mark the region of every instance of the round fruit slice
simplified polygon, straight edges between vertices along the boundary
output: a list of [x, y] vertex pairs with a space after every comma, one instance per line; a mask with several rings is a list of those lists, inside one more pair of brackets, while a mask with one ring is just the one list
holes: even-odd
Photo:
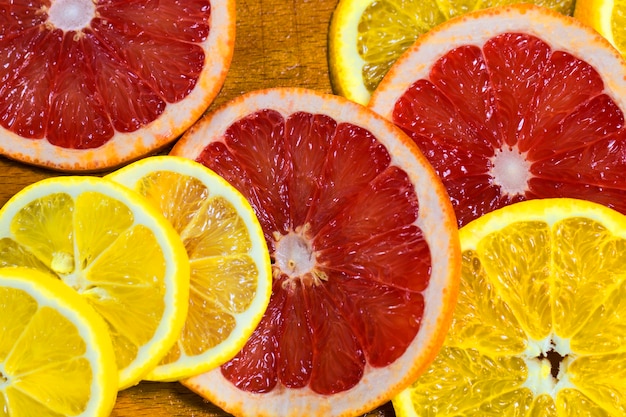
[[377, 407], [403, 388], [427, 366], [435, 355], [446, 332], [456, 296], [460, 263], [457, 230], [450, 203], [440, 181], [414, 143], [392, 124], [362, 106], [339, 97], [302, 89], [271, 89], [249, 93], [230, 102], [194, 126], [173, 148], [172, 153], [202, 162], [230, 182], [250, 201], [262, 226], [272, 260], [273, 290], [267, 311], [251, 338], [236, 356], [220, 368], [186, 380], [183, 384], [236, 416], [280, 415], [285, 416], [355, 416]]
[[0, 272], [0, 331], [0, 415], [8, 417], [27, 416], [108, 416], [113, 408], [117, 395], [117, 371], [112, 343], [106, 325], [102, 319], [76, 292], [47, 274], [27, 268], [2, 268]]
[[626, 213], [626, 140], [623, 110], [626, 106], [626, 64], [605, 39], [573, 18], [531, 5], [515, 5], [475, 12], [447, 22], [422, 37], [394, 66], [372, 96], [370, 107], [402, 128], [419, 146], [441, 177], [453, 202], [459, 224], [463, 225], [485, 213], [516, 201], [535, 198], [562, 197], [590, 199]]
[[57, 277], [80, 294], [105, 320], [110, 330], [119, 370], [119, 388], [123, 389], [137, 383], [154, 368], [175, 342], [182, 329], [187, 311], [189, 287], [189, 264], [184, 246], [173, 228], [161, 214], [139, 195], [118, 184], [101, 178], [84, 176], [80, 177], [56, 177], [43, 180], [25, 188], [10, 199], [0, 211], [0, 267], [22, 266], [44, 271]]
[[590, 25], [606, 38], [619, 50], [623, 57], [626, 55], [626, 3], [622, 0], [578, 0], [575, 5], [574, 16], [584, 23]]
[[201, 116], [222, 87], [233, 54], [235, 30], [235, 6], [232, 0], [149, 1], [145, 0], [97, 2], [90, 0], [41, 0], [17, 4], [11, 2], [0, 7], [4, 19], [0, 48], [0, 144], [0, 154], [25, 162], [60, 170], [98, 170], [118, 165], [166, 146]]
[[[395, 61], [421, 36], [438, 25], [452, 18], [477, 10], [514, 2], [509, 0], [482, 1], [468, 0], [437, 1], [433, 0], [339, 0], [333, 14], [328, 34], [329, 50], [329, 67], [333, 88], [335, 92], [361, 104], [367, 104], [371, 95]], [[553, 9], [561, 13], [571, 15], [574, 10], [574, 0], [538, 0], [529, 2]]]
[[258, 324], [266, 309], [271, 293], [271, 264], [262, 229], [249, 203], [239, 192], [222, 178], [204, 166], [188, 159], [172, 156], [155, 156], [138, 161], [110, 174], [106, 178], [120, 183], [138, 192], [149, 200], [172, 224], [182, 239], [189, 255], [191, 274], [189, 308], [186, 323], [176, 345], [145, 378], [155, 380], [177, 380], [201, 373], [217, 367], [233, 357], [243, 346]]
[[460, 232], [463, 262], [460, 294], [453, 321], [443, 348], [427, 372], [393, 401], [398, 417], [419, 416], [558, 416], [617, 416], [626, 414], [626, 398], [623, 375], [626, 368], [626, 348], [623, 316], [626, 312], [626, 216], [602, 205], [582, 200], [558, 198], [520, 202], [489, 213], [463, 227]]

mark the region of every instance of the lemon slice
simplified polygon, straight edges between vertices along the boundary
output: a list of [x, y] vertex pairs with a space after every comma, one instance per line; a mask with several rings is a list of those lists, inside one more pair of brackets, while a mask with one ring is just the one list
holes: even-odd
[[137, 383], [155, 366], [171, 347], [180, 333], [186, 316], [189, 287], [189, 265], [184, 246], [170, 224], [141, 196], [113, 182], [100, 178], [86, 177], [60, 177], [45, 179], [25, 188], [10, 199], [0, 211], [0, 267], [13, 266], [25, 266], [53, 274], [84, 297], [106, 321], [110, 329], [119, 370], [119, 388], [123, 389]]
[[190, 260], [191, 276], [188, 318], [178, 342], [158, 366], [145, 378], [155, 380], [178, 380], [215, 368], [232, 358], [243, 346], [261, 319], [269, 301], [271, 290], [271, 263], [263, 232], [251, 206], [239, 192], [211, 170], [189, 159], [172, 156], [157, 156], [141, 160], [110, 174], [107, 178], [125, 185], [141, 194], [165, 215], [184, 242]]
[[50, 417], [55, 416], [108, 416], [114, 405], [117, 394], [117, 371], [113, 348], [107, 327], [102, 319], [76, 292], [44, 273], [26, 268], [2, 268], [0, 272], [0, 392], [0, 415], [9, 417], [26, 416]]
[[392, 401], [398, 417], [415, 416], [583, 416], [611, 416], [626, 415], [624, 372], [626, 368], [626, 335], [623, 318], [626, 314], [626, 216], [597, 203], [570, 199], [537, 199], [514, 204], [489, 213], [469, 223], [460, 230], [463, 262], [460, 294], [451, 327], [442, 349], [429, 369], [409, 388]]

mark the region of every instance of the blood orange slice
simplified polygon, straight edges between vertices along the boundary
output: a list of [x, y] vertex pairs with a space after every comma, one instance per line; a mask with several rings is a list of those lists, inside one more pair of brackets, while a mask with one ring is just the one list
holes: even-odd
[[201, 116], [220, 90], [230, 64], [234, 47], [235, 9], [234, 0], [147, 1], [37, 0], [4, 3], [0, 8], [2, 23], [0, 40], [0, 154], [29, 163], [61, 170], [96, 170], [115, 166], [166, 146]]
[[188, 157], [207, 165], [241, 191], [251, 203], [263, 228], [273, 264], [273, 293], [262, 321], [239, 354], [220, 368], [184, 381], [185, 385], [236, 416], [357, 416], [380, 405], [419, 374], [437, 353], [448, 327], [458, 288], [460, 256], [456, 224], [449, 199], [437, 175], [412, 141], [395, 126], [364, 107], [340, 97], [299, 89], [273, 89], [249, 93], [223, 106], [190, 129], [173, 148], [172, 154]]
[[440, 175], [454, 204], [459, 224], [463, 225], [485, 213], [520, 200], [551, 197], [567, 197], [591, 200], [626, 213], [626, 134], [623, 111], [626, 106], [626, 64], [605, 39], [573, 18], [531, 5], [513, 5], [473, 13], [447, 22], [422, 37], [400, 58], [372, 96], [369, 106], [399, 126], [414, 139]]

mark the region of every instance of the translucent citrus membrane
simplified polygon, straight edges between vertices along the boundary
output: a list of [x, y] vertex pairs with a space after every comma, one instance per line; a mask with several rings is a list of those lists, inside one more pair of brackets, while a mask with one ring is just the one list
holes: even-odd
[[247, 310], [255, 297], [259, 272], [254, 261], [249, 254], [252, 246], [247, 227], [232, 204], [223, 197], [214, 194], [197, 178], [171, 171], [157, 171], [144, 176], [135, 188], [156, 206], [174, 226], [184, 242], [190, 259], [191, 271], [189, 310], [186, 323], [178, 342], [162, 360], [161, 364], [172, 363], [184, 356], [191, 356], [201, 354], [225, 341], [237, 325], [236, 315]]
[[626, 240], [617, 237], [596, 221], [586, 218], [570, 218], [551, 225], [539, 221], [514, 223], [485, 237], [473, 248], [464, 251], [461, 291], [453, 323], [443, 348], [431, 367], [413, 386], [411, 394], [417, 415], [458, 416], [566, 416], [577, 415], [612, 416], [626, 414], [626, 326], [623, 320], [626, 311]]
[[[441, 1], [429, 0], [374, 0], [366, 9], [360, 19], [358, 26], [357, 47], [359, 54], [365, 62], [362, 71], [363, 81], [368, 91], [373, 92], [389, 69], [405, 50], [413, 44], [417, 38], [439, 24], [447, 20], [475, 10], [501, 5], [515, 3], [515, 0], [445, 0]], [[573, 12], [574, 0], [539, 0], [532, 3], [553, 9], [570, 16]]]
[[156, 283], [165, 280], [166, 266], [164, 256], [153, 232], [143, 225], [134, 223], [134, 215], [127, 206], [119, 201], [98, 192], [84, 192], [75, 197], [62, 193], [55, 193], [36, 199], [18, 211], [10, 223], [12, 237], [6, 237], [0, 240], [0, 267], [13, 266], [26, 266], [54, 274], [78, 292], [96, 309], [109, 325], [115, 350], [118, 368], [125, 368], [137, 355], [138, 349], [153, 338], [165, 309], [164, 296], [145, 297], [146, 287], [153, 293]]
[[90, 362], [85, 356], [87, 352], [86, 345], [75, 324], [51, 307], [39, 305], [35, 299], [25, 291], [17, 288], [3, 287], [0, 291], [0, 305], [4, 312], [0, 324], [0, 409], [0, 415], [5, 416], [7, 412], [11, 415], [28, 411], [28, 415], [47, 416], [59, 415], [68, 416], [77, 415], [85, 411], [91, 396], [91, 388], [92, 370]]

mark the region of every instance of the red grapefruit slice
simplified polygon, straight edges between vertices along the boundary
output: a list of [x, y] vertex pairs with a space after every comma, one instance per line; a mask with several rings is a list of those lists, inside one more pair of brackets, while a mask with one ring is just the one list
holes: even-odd
[[437, 353], [449, 324], [458, 288], [460, 258], [456, 224], [449, 199], [437, 175], [412, 141], [390, 123], [364, 107], [343, 98], [300, 89], [273, 89], [249, 93], [227, 104], [192, 127], [175, 146], [171, 153], [197, 160], [220, 174], [247, 197], [262, 225], [273, 263], [273, 294], [263, 319], [241, 352], [221, 368], [184, 381], [185, 385], [235, 416], [357, 416], [385, 402], [419, 374]]
[[28, 163], [68, 171], [105, 169], [140, 157], [167, 145], [200, 117], [220, 90], [232, 58], [235, 29], [235, 8], [233, 0], [99, 1], [85, 0], [14, 1], [0, 6], [2, 21], [0, 39], [0, 154]]
[[626, 107], [626, 63], [604, 38], [572, 18], [532, 5], [514, 5], [476, 12], [447, 22], [422, 37], [400, 58], [372, 96], [369, 107], [400, 126], [419, 146], [444, 182], [455, 208], [459, 225], [463, 225], [489, 211], [521, 200], [551, 197], [568, 197], [592, 200], [626, 213], [626, 134], [623, 111]]

